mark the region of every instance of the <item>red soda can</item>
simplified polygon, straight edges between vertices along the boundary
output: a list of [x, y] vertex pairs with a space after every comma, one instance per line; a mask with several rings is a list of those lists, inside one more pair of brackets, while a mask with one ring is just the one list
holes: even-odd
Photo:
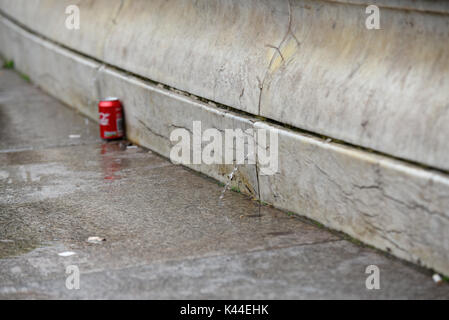
[[116, 139], [124, 137], [123, 122], [123, 114], [122, 105], [118, 98], [112, 98], [107, 98], [99, 102], [99, 109], [100, 135], [102, 139]]

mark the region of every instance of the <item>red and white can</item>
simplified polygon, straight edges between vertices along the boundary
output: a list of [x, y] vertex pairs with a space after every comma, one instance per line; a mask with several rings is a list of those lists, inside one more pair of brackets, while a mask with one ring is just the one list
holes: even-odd
[[118, 98], [114, 98], [110, 97], [112, 98], [107, 98], [99, 102], [100, 135], [102, 139], [116, 139], [124, 137], [123, 122], [123, 114], [122, 105]]

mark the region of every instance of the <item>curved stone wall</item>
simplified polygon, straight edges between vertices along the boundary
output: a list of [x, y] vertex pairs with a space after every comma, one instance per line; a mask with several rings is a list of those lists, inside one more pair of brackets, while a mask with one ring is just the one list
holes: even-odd
[[81, 11], [81, 30], [71, 31], [64, 27], [66, 6], [72, 3], [68, 0], [5, 0], [0, 3], [0, 10], [36, 32], [70, 48], [111, 65], [152, 80], [224, 105], [348, 143], [443, 170], [449, 170], [449, 154], [447, 146], [449, 112], [449, 4], [441, 1], [411, 1], [401, 0], [380, 2], [381, 30], [367, 30], [365, 25], [367, 1], [250, 0], [246, 1], [210, 0], [193, 1], [165, 0], [117, 0], [77, 1]]

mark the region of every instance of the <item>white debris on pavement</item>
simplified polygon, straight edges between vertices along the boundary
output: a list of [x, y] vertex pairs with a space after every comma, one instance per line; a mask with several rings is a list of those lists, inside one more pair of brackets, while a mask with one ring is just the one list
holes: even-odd
[[71, 256], [76, 254], [75, 252], [71, 251], [67, 251], [63, 252], [57, 254], [60, 256], [65, 257]]
[[82, 137], [79, 135], [73, 134], [68, 136], [70, 137], [68, 138], [73, 139], [78, 139]]
[[432, 277], [433, 281], [438, 284], [442, 282], [443, 281], [442, 277], [438, 274], [434, 274]]
[[93, 237], [89, 237], [87, 241], [90, 243], [97, 243], [95, 244], [100, 243], [106, 241], [106, 240], [107, 239], [96, 236], [91, 236]]

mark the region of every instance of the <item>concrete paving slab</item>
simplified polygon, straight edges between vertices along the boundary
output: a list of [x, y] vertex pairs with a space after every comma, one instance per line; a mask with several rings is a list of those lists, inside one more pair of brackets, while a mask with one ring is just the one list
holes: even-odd
[[[18, 153], [0, 155], [2, 161], [3, 183], [0, 204], [2, 226], [1, 231], [2, 239], [15, 241], [3, 244], [6, 249], [0, 255], [5, 258], [11, 254], [10, 246], [21, 246], [23, 241], [34, 243], [39, 247], [48, 247], [48, 251], [41, 249], [38, 254], [25, 255], [26, 259], [46, 267], [42, 270], [30, 268], [29, 276], [36, 272], [43, 277], [61, 272], [65, 259], [59, 259], [56, 253], [69, 250], [79, 253], [74, 259], [90, 270], [114, 268], [162, 260], [225, 254], [337, 240], [337, 236], [292, 218], [285, 213], [268, 207], [261, 207], [255, 202], [242, 195], [232, 192], [227, 193], [221, 202], [219, 198], [223, 188], [214, 182], [142, 149], [132, 150], [122, 149], [119, 143], [105, 144], [41, 150]], [[86, 241], [89, 236], [102, 236], [108, 240], [100, 245], [92, 245]], [[0, 262], [5, 269], [16, 266], [15, 258]], [[28, 262], [22, 266], [27, 271]]]
[[[46, 280], [36, 278], [25, 281], [18, 281], [13, 285], [7, 285], [0, 288], [0, 297], [12, 298], [95, 299], [113, 298], [117, 299], [222, 299], [223, 297], [237, 299], [396, 299], [448, 299], [447, 286], [437, 286], [426, 276], [374, 252], [344, 241], [338, 241], [311, 245], [302, 245], [279, 249], [263, 250], [232, 255], [223, 255], [193, 259], [188, 259], [155, 263], [143, 266], [83, 273], [80, 278], [80, 290], [66, 290], [65, 285], [65, 277], [62, 273], [54, 278]], [[367, 290], [365, 286], [366, 277], [365, 265], [376, 264], [381, 270], [380, 290]]]
[[[1, 108], [14, 119], [22, 119], [31, 108], [41, 110], [35, 120], [26, 124], [29, 129], [19, 136], [13, 121], [0, 117], [8, 130], [2, 129], [2, 136], [8, 149], [0, 153], [0, 298], [52, 299], [61, 298], [237, 298], [449, 298], [449, 285], [435, 285], [428, 272], [366, 248], [347, 242], [339, 235], [317, 227], [297, 216], [292, 217], [284, 212], [268, 207], [262, 207], [242, 194], [227, 192], [223, 200], [218, 199], [223, 188], [212, 180], [183, 167], [174, 165], [167, 160], [143, 148], [129, 149], [126, 142], [96, 142], [95, 125], [83, 123], [84, 118], [25, 83], [15, 73], [2, 71], [0, 83], [9, 90], [0, 92]], [[376, 264], [381, 270], [381, 289], [375, 292], [365, 289], [366, 266]], [[81, 290], [70, 291], [65, 286], [67, 265], [77, 265], [81, 272]], [[77, 126], [93, 133], [75, 146], [58, 137]], [[95, 244], [86, 241], [91, 236], [103, 237], [106, 241]], [[53, 127], [52, 112], [63, 115]], [[63, 257], [58, 254], [71, 250], [75, 255]], [[15, 146], [29, 146], [30, 150], [18, 150]], [[45, 132], [35, 140], [33, 132]], [[25, 100], [31, 94], [35, 99]]]
[[0, 153], [28, 150], [53, 146], [73, 145], [98, 142], [98, 127], [89, 119], [78, 115], [68, 108], [61, 108], [61, 103], [54, 99], [44, 94], [37, 88], [18, 77], [13, 71], [2, 69], [0, 73]]

